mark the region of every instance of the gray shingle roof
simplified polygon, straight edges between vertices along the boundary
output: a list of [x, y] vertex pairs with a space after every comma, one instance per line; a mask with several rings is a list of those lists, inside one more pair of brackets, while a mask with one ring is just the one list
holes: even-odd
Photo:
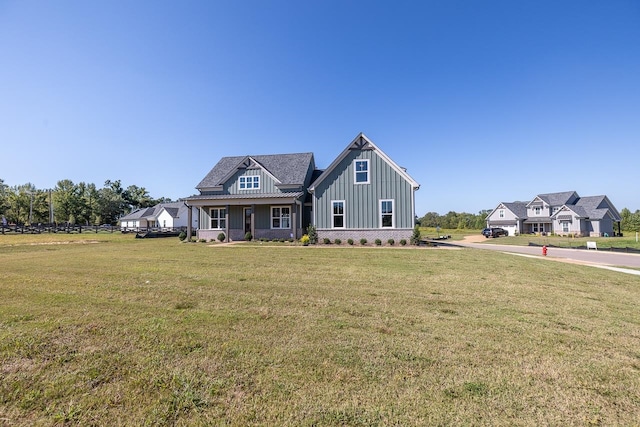
[[[591, 219], [602, 219], [610, 210], [608, 204], [605, 200], [607, 198], [604, 196], [590, 196], [586, 197], [583, 197], [578, 200], [575, 205], [576, 208], [580, 208], [584, 213], [584, 217], [588, 217]], [[615, 216], [614, 212], [611, 213]]]
[[247, 156], [223, 157], [195, 188], [202, 189], [214, 187], [223, 184], [223, 180], [243, 163], [249, 157], [253, 159], [257, 162], [283, 184], [300, 185], [304, 185], [305, 180], [309, 167], [313, 162], [313, 153], [298, 153], [294, 154], [265, 155]]
[[566, 191], [568, 192], [551, 193], [545, 194], [541, 194], [536, 196], [543, 200], [547, 203], [552, 206], [561, 206], [568, 203], [572, 196], [577, 193], [574, 191]]
[[169, 203], [164, 203], [158, 204], [152, 207], [146, 208], [142, 208], [135, 210], [127, 215], [120, 218], [120, 221], [125, 220], [134, 220], [144, 218], [152, 218], [157, 216], [164, 207], [173, 218], [177, 217], [179, 209], [184, 206], [184, 202], [171, 202]]
[[514, 213], [514, 215], [521, 219], [523, 219], [527, 217], [527, 203], [525, 202], [503, 202], [502, 204], [508, 209], [512, 212]]
[[178, 217], [178, 213], [179, 209], [178, 207], [165, 207], [165, 209], [170, 216], [174, 218]]

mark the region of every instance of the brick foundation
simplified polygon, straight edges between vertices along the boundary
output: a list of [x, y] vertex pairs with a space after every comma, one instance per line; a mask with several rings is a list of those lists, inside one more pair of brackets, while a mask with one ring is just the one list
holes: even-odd
[[413, 233], [413, 229], [346, 229], [342, 230], [334, 229], [317, 229], [319, 243], [322, 243], [325, 238], [329, 238], [332, 242], [337, 238], [338, 238], [345, 242], [350, 238], [359, 243], [360, 239], [365, 238], [369, 244], [374, 244], [375, 239], [380, 239], [385, 246], [389, 239], [394, 239], [397, 245], [402, 238], [409, 242]]

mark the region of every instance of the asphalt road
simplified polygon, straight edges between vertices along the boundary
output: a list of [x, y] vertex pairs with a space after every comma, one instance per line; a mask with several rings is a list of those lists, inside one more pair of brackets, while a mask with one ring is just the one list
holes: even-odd
[[528, 256], [534, 256], [552, 260], [578, 263], [640, 276], [640, 270], [632, 270], [628, 268], [640, 269], [640, 254], [630, 254], [600, 250], [593, 250], [554, 248], [548, 248], [547, 256], [543, 257], [541, 247], [521, 246], [494, 244], [485, 244], [460, 241], [455, 242], [447, 242], [446, 245], [476, 248], [486, 250], [492, 250], [510, 253], [522, 254]]

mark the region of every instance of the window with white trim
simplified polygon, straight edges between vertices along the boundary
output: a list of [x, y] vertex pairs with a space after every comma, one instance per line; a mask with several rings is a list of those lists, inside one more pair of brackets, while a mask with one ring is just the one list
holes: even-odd
[[344, 215], [345, 201], [332, 201], [332, 228], [345, 228], [345, 220]]
[[500, 210], [499, 211], [499, 218], [504, 218], [504, 210], [502, 209]]
[[534, 214], [536, 215], [540, 215], [541, 213], [541, 207], [537, 206], [538, 207], [534, 207]]
[[369, 171], [369, 159], [355, 159], [354, 162], [354, 182], [357, 184], [367, 184], [370, 182]]
[[239, 177], [239, 189], [242, 190], [255, 189], [259, 189], [260, 187], [260, 176], [256, 175], [257, 176], [243, 176]]
[[211, 208], [210, 212], [211, 224], [211, 229], [226, 229], [226, 208]]
[[567, 221], [561, 221], [562, 231], [566, 233], [569, 232], [569, 222]]
[[291, 215], [291, 207], [281, 206], [283, 207], [271, 207], [271, 229], [287, 229], [291, 228], [291, 223], [290, 219]]
[[395, 223], [394, 216], [394, 200], [380, 200], [380, 226], [383, 228], [393, 228]]

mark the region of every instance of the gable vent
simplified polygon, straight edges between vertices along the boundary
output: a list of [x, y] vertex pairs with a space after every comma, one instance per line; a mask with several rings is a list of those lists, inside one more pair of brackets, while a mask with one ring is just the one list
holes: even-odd
[[374, 149], [371, 145], [363, 136], [360, 136], [353, 144], [350, 148], [350, 150], [372, 150]]

